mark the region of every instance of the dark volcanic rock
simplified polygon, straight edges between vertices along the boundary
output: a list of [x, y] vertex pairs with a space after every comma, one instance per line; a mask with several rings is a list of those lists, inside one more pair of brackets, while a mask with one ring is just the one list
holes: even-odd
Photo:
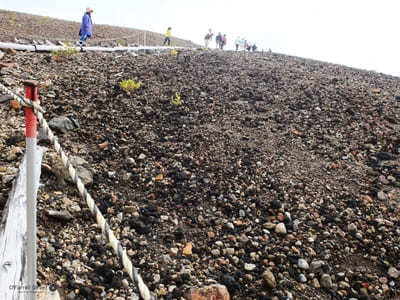
[[[171, 299], [179, 297], [190, 287], [210, 285], [216, 281], [227, 286], [233, 299], [343, 299], [352, 298], [394, 299], [400, 292], [393, 270], [399, 270], [400, 214], [400, 132], [399, 128], [400, 102], [394, 98], [399, 92], [400, 82], [398, 78], [321, 62], [275, 54], [186, 51], [191, 60], [184, 64], [182, 59], [169, 54], [132, 56], [124, 53], [78, 53], [65, 62], [45, 61], [46, 54], [20, 53], [10, 57], [21, 67], [14, 70], [12, 88], [19, 88], [25, 77], [32, 77], [45, 83], [39, 90], [48, 120], [57, 116], [74, 116], [80, 127], [59, 135], [59, 140], [68, 154], [86, 160], [85, 167], [93, 171], [93, 181], [88, 190], [145, 281], [160, 298]], [[72, 298], [83, 299], [83, 295], [74, 293], [84, 285], [91, 288], [89, 299], [129, 298], [126, 277], [120, 277], [121, 265], [106, 243], [88, 209], [72, 185], [58, 186], [52, 172], [42, 172], [38, 201], [38, 250], [39, 278], [43, 284], [58, 282]], [[0, 130], [0, 176], [2, 199], [6, 199], [18, 161], [9, 159], [18, 147], [24, 147], [23, 138], [9, 138], [24, 129], [23, 113], [1, 104], [0, 117], [5, 121]], [[141, 88], [128, 94], [118, 87], [124, 79], [142, 80]], [[74, 221], [60, 222], [46, 215], [47, 210], [69, 211]], [[177, 92], [181, 95], [181, 105], [172, 105]], [[61, 244], [55, 249], [55, 240]]]

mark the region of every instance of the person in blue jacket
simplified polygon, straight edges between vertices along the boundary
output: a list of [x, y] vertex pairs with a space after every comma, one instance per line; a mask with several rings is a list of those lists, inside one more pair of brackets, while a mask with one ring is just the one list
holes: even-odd
[[79, 43], [84, 46], [88, 38], [90, 38], [92, 35], [92, 24], [91, 13], [93, 13], [93, 9], [87, 7], [84, 15], [82, 19], [82, 24], [79, 33], [80, 39]]

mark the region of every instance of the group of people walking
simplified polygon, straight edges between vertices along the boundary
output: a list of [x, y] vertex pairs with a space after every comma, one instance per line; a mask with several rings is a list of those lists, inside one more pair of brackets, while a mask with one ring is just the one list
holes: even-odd
[[[79, 32], [79, 40], [78, 44], [82, 46], [85, 46], [86, 42], [92, 35], [92, 29], [93, 25], [91, 16], [94, 11], [94, 10], [88, 7], [85, 11], [84, 16], [83, 14], [81, 26]], [[163, 44], [164, 46], [166, 45], [170, 46], [171, 44], [172, 28], [168, 27]]]
[[216, 46], [217, 50], [218, 48], [222, 50], [223, 50], [227, 43], [227, 39], [226, 34], [221, 34], [220, 31], [216, 37]]
[[[226, 34], [221, 34], [221, 32], [219, 32], [216, 36], [215, 40], [216, 42], [216, 49], [221, 49], [222, 51], [225, 46], [226, 46], [227, 40]], [[212, 32], [212, 29], [209, 29], [209, 30], [205, 36], [204, 38], [205, 42], [205, 46], [207, 49], [210, 48], [210, 44], [214, 35]]]
[[[227, 40], [226, 34], [221, 34], [221, 32], [219, 32], [216, 36], [215, 40], [216, 42], [216, 49], [221, 49], [222, 51], [225, 46], [226, 46]], [[209, 29], [209, 30], [205, 36], [204, 38], [205, 42], [205, 46], [207, 49], [210, 48], [210, 44], [214, 35], [212, 32], [212, 29]]]
[[[88, 38], [92, 37], [92, 20], [91, 15], [94, 10], [88, 7], [85, 11], [79, 33], [80, 38], [79, 43], [82, 46], [84, 46]], [[237, 37], [235, 41], [235, 48], [237, 52], [239, 50], [256, 51], [257, 49], [256, 43], [252, 44], [244, 38]], [[227, 35], [220, 32], [215, 36], [216, 48], [223, 50], [227, 43]], [[172, 28], [168, 27], [163, 44], [164, 46], [166, 45], [171, 46]], [[210, 48], [211, 41], [214, 35], [211, 28], [207, 33], [204, 38], [205, 42], [205, 47]]]
[[245, 39], [243, 38], [237, 37], [237, 38], [235, 41], [235, 50], [237, 51], [242, 50], [253, 51], [253, 52], [257, 50], [257, 47], [255, 43], [251, 43]]
[[[235, 41], [235, 50], [237, 51], [242, 50], [253, 51], [253, 52], [257, 50], [257, 47], [255, 43], [251, 43], [245, 39], [243, 38], [238, 37]], [[221, 32], [220, 32], [216, 35], [215, 39], [216, 45], [216, 49], [220, 49], [223, 50], [227, 43], [227, 38], [226, 34], [221, 34]], [[210, 46], [212, 39], [214, 35], [211, 28], [207, 33], [204, 38], [205, 44], [205, 48], [210, 48]]]

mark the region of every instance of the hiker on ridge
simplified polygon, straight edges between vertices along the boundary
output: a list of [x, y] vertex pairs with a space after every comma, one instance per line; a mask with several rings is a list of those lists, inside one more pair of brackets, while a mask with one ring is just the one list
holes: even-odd
[[236, 40], [235, 41], [235, 46], [237, 52], [239, 50], [239, 46], [241, 42], [241, 40], [239, 36], [238, 36]]
[[225, 33], [222, 37], [221, 44], [220, 42], [221, 48], [222, 51], [224, 47], [227, 43], [227, 38]]
[[220, 49], [221, 48], [222, 36], [221, 32], [220, 31], [216, 37], [216, 49]]
[[251, 43], [248, 41], [247, 40], [246, 49], [249, 53], [250, 52], [252, 47], [251, 48]]
[[79, 33], [80, 39], [79, 44], [83, 46], [86, 44], [87, 39], [91, 37], [92, 35], [92, 24], [91, 13], [93, 13], [93, 9], [87, 7], [84, 15], [82, 19], [82, 24]]
[[209, 44], [212, 39], [213, 36], [212, 29], [210, 28], [208, 33], [205, 36], [205, 48], [209, 49], [207, 48], [209, 48]]
[[164, 46], [165, 46], [167, 43], [169, 47], [170, 46], [172, 33], [171, 30], [173, 29], [170, 27], [168, 27], [165, 37], [164, 44], [163, 42]]

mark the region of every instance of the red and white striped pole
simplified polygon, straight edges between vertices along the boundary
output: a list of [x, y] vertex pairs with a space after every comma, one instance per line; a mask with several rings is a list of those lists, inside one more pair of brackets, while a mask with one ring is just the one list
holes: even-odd
[[[29, 286], [30, 293], [28, 295], [28, 300], [36, 300], [37, 284], [37, 278], [36, 274], [37, 268], [36, 237], [36, 205], [37, 197], [35, 185], [37, 181], [38, 171], [36, 164], [38, 160], [37, 145], [37, 118], [31, 107], [25, 107], [26, 131], [27, 174], [27, 246], [27, 250], [26, 254], [27, 258], [26, 262], [27, 272], [27, 283]], [[38, 83], [35, 81], [24, 81], [25, 89], [25, 97], [33, 101], [37, 101], [38, 97]]]

